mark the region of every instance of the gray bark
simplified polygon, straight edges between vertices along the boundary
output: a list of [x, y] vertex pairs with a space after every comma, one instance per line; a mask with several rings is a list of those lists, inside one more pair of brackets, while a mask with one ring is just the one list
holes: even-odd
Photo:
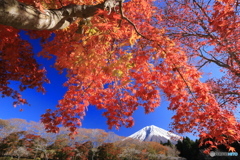
[[91, 17], [95, 14], [98, 9], [102, 9], [106, 8], [105, 2], [97, 5], [71, 5], [65, 6], [59, 9], [54, 9], [44, 10], [44, 13], [40, 12], [37, 8], [21, 3], [16, 0], [0, 0], [0, 24], [4, 25], [11, 26], [18, 29], [39, 30], [53, 30], [66, 28], [68, 26], [77, 18], [86, 18]]

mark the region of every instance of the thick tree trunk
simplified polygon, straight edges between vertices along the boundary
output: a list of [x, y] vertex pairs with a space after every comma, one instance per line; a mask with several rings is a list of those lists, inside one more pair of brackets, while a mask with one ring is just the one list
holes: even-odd
[[81, 18], [86, 18], [90, 17], [94, 15], [98, 9], [104, 9], [104, 3], [103, 3], [96, 5], [71, 5], [65, 6], [59, 9], [54, 9], [44, 10], [44, 13], [40, 12], [37, 8], [21, 3], [16, 0], [0, 0], [0, 24], [4, 25], [11, 26], [18, 29], [39, 30], [50, 30], [61, 29], [65, 28], [71, 24], [74, 20], [74, 19], [78, 17]]

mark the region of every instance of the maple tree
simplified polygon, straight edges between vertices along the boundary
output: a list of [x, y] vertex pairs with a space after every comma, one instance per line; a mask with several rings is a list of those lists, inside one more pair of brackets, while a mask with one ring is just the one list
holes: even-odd
[[[134, 123], [132, 116], [133, 112], [140, 106], [144, 107], [146, 113], [152, 112], [160, 105], [161, 96], [165, 96], [170, 103], [168, 109], [177, 112], [173, 118], [172, 128], [178, 133], [191, 132], [198, 134], [201, 138], [216, 137], [215, 143], [227, 144], [240, 139], [239, 134], [240, 127], [235, 113], [239, 103], [240, 64], [239, 43], [239, 5], [237, 0], [195, 0], [191, 1], [179, 0], [133, 0], [125, 2], [118, 0], [98, 0], [94, 1], [88, 0], [79, 1], [73, 0], [61, 0], [57, 1], [51, 0], [0, 0], [0, 53], [1, 61], [0, 74], [1, 78], [0, 91], [3, 97], [8, 96], [16, 99], [13, 105], [27, 104], [26, 99], [22, 98], [20, 92], [28, 88], [35, 88], [41, 92], [45, 91], [42, 85], [49, 81], [45, 75], [45, 70], [34, 58], [31, 46], [28, 41], [22, 40], [19, 34], [20, 29], [24, 29], [31, 38], [40, 38], [43, 49], [38, 55], [48, 58], [56, 57], [55, 68], [61, 72], [66, 71], [68, 79], [64, 86], [68, 88], [62, 100], [60, 100], [55, 111], [49, 110], [41, 117], [48, 131], [58, 132], [60, 124], [68, 128], [74, 134], [77, 127], [81, 125], [81, 121], [89, 104], [94, 105], [99, 109], [107, 110], [103, 115], [107, 118], [107, 123], [111, 129], [114, 125], [117, 129], [122, 126], [131, 127]], [[202, 67], [210, 63], [221, 67], [222, 77], [218, 79], [210, 79], [204, 82], [200, 80], [203, 73]], [[13, 89], [10, 85], [10, 81], [19, 81], [19, 91]], [[48, 39], [54, 34], [54, 40]], [[212, 144], [213, 148], [218, 144]]]

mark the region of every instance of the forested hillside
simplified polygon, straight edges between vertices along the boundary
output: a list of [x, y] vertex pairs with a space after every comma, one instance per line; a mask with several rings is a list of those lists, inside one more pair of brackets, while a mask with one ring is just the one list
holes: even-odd
[[156, 142], [142, 142], [129, 138], [123, 141], [123, 138], [111, 132], [105, 132], [104, 130], [96, 129], [84, 129], [82, 128], [78, 129], [78, 134], [71, 138], [68, 136], [69, 132], [66, 128], [61, 127], [60, 132], [58, 133], [46, 133], [42, 123], [32, 121], [28, 122], [22, 119], [11, 119], [9, 120], [0, 120], [0, 156], [5, 157], [16, 157], [35, 158], [54, 159], [67, 160], [65, 159], [74, 160], [85, 160], [89, 159], [100, 160], [107, 159], [111, 160], [136, 159], [171, 159], [174, 157], [178, 159], [178, 152], [175, 146], [165, 146]]

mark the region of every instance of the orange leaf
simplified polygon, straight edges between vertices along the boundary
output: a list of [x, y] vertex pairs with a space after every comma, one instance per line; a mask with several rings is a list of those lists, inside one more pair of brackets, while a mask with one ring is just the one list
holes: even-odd
[[236, 151], [234, 147], [229, 147], [228, 151], [231, 152], [235, 152]]

